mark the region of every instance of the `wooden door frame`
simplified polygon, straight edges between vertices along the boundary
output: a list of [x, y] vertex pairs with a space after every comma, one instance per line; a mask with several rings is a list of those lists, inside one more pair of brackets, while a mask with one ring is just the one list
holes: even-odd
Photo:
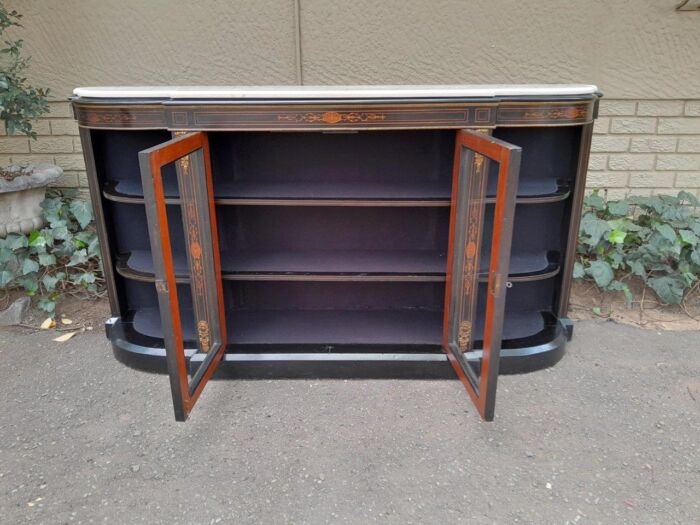
[[[151, 246], [154, 262], [155, 283], [166, 350], [166, 356], [176, 421], [185, 421], [222, 358], [227, 345], [226, 326], [217, 225], [208, 137], [206, 132], [194, 132], [185, 134], [159, 145], [140, 152], [139, 157]], [[179, 161], [177, 173], [190, 272], [196, 334], [199, 352], [208, 354], [198, 370], [189, 380], [184, 348], [184, 340], [167, 214], [162, 167]]]
[[[443, 348], [458, 377], [462, 382], [483, 419], [489, 421], [493, 420], [505, 307], [505, 288], [508, 272], [521, 152], [521, 148], [498, 139], [468, 130], [459, 130], [456, 135], [449, 237], [443, 333]], [[486, 203], [486, 189], [489, 172], [487, 159], [498, 162], [499, 166], [489, 267], [482, 358], [479, 378], [475, 374], [464, 355], [473, 345], [473, 327], [476, 320], [476, 305], [481, 244]], [[457, 306], [457, 292], [461, 298]]]

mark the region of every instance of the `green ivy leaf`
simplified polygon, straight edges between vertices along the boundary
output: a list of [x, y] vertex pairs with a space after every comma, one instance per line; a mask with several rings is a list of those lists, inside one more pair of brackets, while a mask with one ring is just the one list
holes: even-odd
[[692, 262], [697, 265], [700, 266], [700, 246], [698, 246], [690, 253], [690, 257]]
[[85, 272], [73, 277], [72, 281], [76, 284], [82, 285], [87, 288], [88, 285], [95, 283], [97, 277], [91, 272]]
[[53, 237], [54, 239], [63, 240], [68, 240], [71, 236], [66, 221], [62, 220], [56, 222], [52, 229]]
[[654, 290], [661, 300], [669, 304], [681, 304], [685, 287], [685, 283], [678, 278], [667, 275], [665, 276], [655, 277], [648, 279], [647, 284]]
[[55, 255], [50, 253], [41, 253], [38, 257], [40, 265], [46, 267], [56, 264], [57, 261]]
[[595, 191], [584, 198], [584, 205], [597, 210], [604, 210], [606, 206], [604, 199], [599, 195], [597, 191]]
[[52, 298], [43, 297], [38, 300], [37, 306], [44, 311], [52, 315], [52, 318], [55, 313], [56, 303]]
[[602, 237], [611, 229], [607, 221], [599, 219], [592, 213], [586, 213], [581, 221], [581, 228], [585, 234], [589, 236], [590, 240], [589, 244], [593, 246], [597, 245]]
[[613, 201], [608, 203], [608, 210], [611, 215], [621, 217], [619, 216], [624, 216], [628, 215], [630, 206], [628, 202], [624, 201]]
[[99, 240], [96, 234], [93, 233], [91, 238], [88, 243], [88, 247], [87, 252], [89, 257], [95, 257], [100, 255], [99, 246]]
[[669, 225], [664, 223], [660, 223], [655, 225], [655, 229], [666, 239], [674, 243], [676, 239], [676, 233], [674, 229]]
[[700, 219], [692, 219], [694, 220], [688, 222], [689, 226], [696, 235], [700, 235]]
[[47, 242], [45, 237], [42, 236], [39, 231], [35, 230], [30, 232], [28, 240], [28, 245], [31, 247], [41, 247], [45, 246]]
[[4, 246], [0, 248], [0, 264], [4, 264], [14, 260], [16, 259], [14, 252], [10, 249]]
[[43, 276], [41, 281], [44, 286], [48, 292], [51, 292], [55, 290], [55, 288], [59, 281], [59, 278], [46, 274], [48, 275]]
[[682, 191], [678, 193], [677, 198], [681, 200], [687, 201], [690, 205], [695, 207], [700, 206], [700, 200], [693, 194], [686, 191]]
[[587, 270], [587, 273], [592, 276], [598, 286], [604, 288], [608, 286], [615, 276], [610, 264], [604, 261], [597, 260], [592, 262]]
[[611, 265], [614, 269], [618, 269], [622, 267], [624, 258], [622, 253], [618, 252], [614, 252], [608, 255], [607, 260]]
[[6, 238], [6, 244], [5, 242], [6, 247], [12, 250], [16, 250], [28, 247], [28, 241], [26, 235], [16, 234], [8, 234]]
[[628, 308], [632, 305], [633, 296], [628, 285], [617, 280], [613, 280], [608, 286], [608, 289], [612, 291], [620, 291], [624, 294]]
[[29, 258], [25, 258], [23, 262], [22, 269], [22, 275], [26, 275], [35, 272], [39, 271], [39, 264], [35, 261]]
[[664, 200], [659, 196], [653, 196], [648, 198], [647, 206], [654, 211], [659, 214], [663, 213], [665, 207]]
[[646, 270], [644, 264], [639, 260], [634, 260], [626, 262], [633, 274], [646, 279]]
[[0, 288], [6, 288], [8, 284], [10, 284], [13, 280], [15, 276], [16, 275], [12, 272], [8, 270], [1, 270], [0, 273]]
[[620, 244], [624, 243], [627, 233], [623, 231], [615, 229], [608, 233], [607, 240], [614, 244]]
[[85, 249], [76, 250], [71, 256], [67, 266], [73, 266], [83, 264], [87, 262], [88, 258], [87, 253]]
[[576, 279], [580, 279], [584, 278], [585, 274], [584, 268], [582, 263], [578, 262], [574, 262], [573, 274], [573, 278]]
[[45, 198], [41, 205], [44, 217], [49, 224], [53, 227], [55, 227], [60, 223], [65, 223], [64, 218], [65, 213], [63, 208], [63, 204], [61, 198]]
[[77, 249], [87, 248], [87, 244], [83, 241], [75, 237], [73, 237], [72, 241], [74, 245]]
[[697, 236], [694, 232], [690, 230], [683, 229], [678, 232], [681, 238], [682, 242], [687, 244], [693, 246], [697, 245], [699, 240]]
[[71, 212], [78, 222], [80, 224], [81, 228], [85, 228], [92, 220], [92, 209], [91, 205], [88, 201], [84, 200], [74, 200], [70, 202], [69, 208]]
[[34, 296], [38, 290], [39, 286], [38, 281], [35, 276], [31, 276], [27, 278], [21, 280], [21, 284], [23, 288], [24, 288], [28, 295]]

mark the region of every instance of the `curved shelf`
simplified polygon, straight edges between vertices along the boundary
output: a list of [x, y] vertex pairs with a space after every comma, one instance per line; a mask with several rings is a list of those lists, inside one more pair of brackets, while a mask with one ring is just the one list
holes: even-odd
[[[219, 205], [259, 205], [282, 206], [360, 206], [449, 207], [451, 203], [451, 188], [448, 183], [424, 183], [418, 182], [383, 184], [362, 182], [354, 183], [332, 183], [326, 184], [298, 182], [294, 183], [232, 183], [216, 184], [216, 192], [215, 203]], [[106, 199], [124, 203], [143, 203], [142, 187], [140, 181], [107, 181], [104, 186], [103, 194]], [[163, 179], [168, 180], [165, 190], [167, 204], [179, 204], [178, 190], [174, 182], [169, 179]]]
[[[227, 323], [228, 343], [233, 346], [302, 345], [399, 345], [415, 346], [428, 345], [440, 346], [442, 342], [443, 311], [419, 309], [315, 310], [241, 309], [227, 311]], [[541, 333], [551, 322], [552, 314], [548, 312], [513, 310], [507, 308], [503, 328], [504, 347], [519, 347], [522, 341]], [[157, 339], [163, 338], [159, 308], [142, 308], [132, 314], [133, 329], [141, 335]], [[183, 339], [191, 343], [197, 340], [192, 310], [182, 309], [181, 316]], [[474, 334], [476, 351], [479, 351], [483, 332], [483, 319], [476, 318]], [[469, 358], [478, 358], [476, 353]]]
[[[217, 372], [217, 377], [246, 378], [432, 378], [454, 379], [454, 371], [448, 362], [447, 356], [440, 347], [419, 345], [412, 349], [405, 347], [385, 346], [375, 347], [376, 352], [368, 352], [364, 347], [335, 347], [331, 350], [326, 348], [291, 347], [298, 351], [290, 352], [290, 347], [273, 347], [266, 345], [263, 352], [248, 347], [245, 353], [232, 348], [225, 353]], [[553, 323], [546, 323], [544, 330], [530, 338], [520, 341], [520, 346], [512, 346], [510, 341], [504, 341], [500, 359], [499, 374], [510, 374], [530, 372], [552, 366], [564, 356], [568, 333], [560, 320]], [[135, 369], [167, 374], [166, 355], [162, 340], [142, 335], [135, 331], [131, 321], [114, 317], [106, 323], [106, 333], [112, 344], [114, 355], [121, 362]], [[186, 357], [194, 372], [199, 365], [198, 359], [202, 356], [189, 344], [185, 351]]]
[[[511, 253], [508, 281], [513, 282], [528, 282], [548, 279], [555, 276], [560, 272], [559, 255], [556, 251], [546, 253]], [[480, 282], [487, 282], [487, 275], [484, 274], [479, 277]], [[482, 261], [482, 267], [487, 265]]]
[[[388, 207], [392, 206], [415, 207], [449, 207], [451, 203], [450, 188], [443, 188], [433, 184], [420, 183], [383, 185], [375, 184], [329, 185], [324, 189], [319, 189], [318, 184], [279, 184], [274, 185], [230, 184], [223, 187], [217, 185], [217, 196], [214, 201], [218, 205], [300, 206], [369, 206]], [[516, 200], [517, 204], [538, 204], [562, 201], [569, 197], [570, 191], [568, 184], [548, 180], [544, 182], [537, 180], [533, 181], [523, 180], [520, 184], [518, 196]], [[103, 197], [111, 201], [130, 204], [140, 204], [144, 202], [140, 181], [108, 181], [104, 184]], [[176, 187], [166, 188], [166, 204], [176, 205], [180, 203]], [[486, 203], [495, 203], [495, 198], [491, 196], [486, 198]], [[355, 195], [348, 198], [347, 194]], [[489, 195], [495, 193], [495, 188]]]
[[[445, 280], [446, 255], [438, 251], [406, 250], [379, 251], [375, 250], [321, 250], [315, 251], [257, 251], [221, 252], [222, 280], [255, 281], [394, 281], [441, 282]], [[523, 282], [547, 279], [559, 274], [558, 254], [552, 252], [546, 253], [512, 254], [508, 281]], [[136, 250], [117, 258], [116, 271], [125, 278], [145, 282], [155, 282], [153, 263], [150, 251]], [[177, 283], [189, 283], [186, 254], [174, 252], [173, 259]], [[488, 278], [485, 274], [479, 277], [482, 283]]]

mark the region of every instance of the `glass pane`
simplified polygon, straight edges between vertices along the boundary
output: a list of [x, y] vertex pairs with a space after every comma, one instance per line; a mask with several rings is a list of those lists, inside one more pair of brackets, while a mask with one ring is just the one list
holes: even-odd
[[484, 336], [487, 328], [486, 315], [488, 278], [492, 252], [492, 231], [484, 230], [494, 223], [493, 217], [495, 206], [488, 194], [489, 187], [496, 189], [497, 181], [489, 183], [489, 179], [497, 179], [499, 163], [463, 147], [460, 174], [460, 198], [454, 244], [455, 253], [452, 297], [453, 305], [449, 336], [451, 350], [455, 351], [476, 394], [480, 394]]
[[202, 149], [198, 149], [175, 162], [180, 200], [178, 207], [181, 215], [181, 224], [168, 223], [171, 231], [176, 227], [183, 242], [173, 246], [173, 258], [178, 261], [182, 269], [182, 278], [188, 282], [191, 299], [185, 308], [181, 308], [181, 315], [183, 326], [183, 336], [196, 346], [197, 352], [206, 355], [191, 361], [189, 391], [192, 396], [203, 375], [209, 367], [222, 343], [218, 298], [218, 282], [220, 276], [215, 267], [215, 251], [212, 235], [207, 182]]

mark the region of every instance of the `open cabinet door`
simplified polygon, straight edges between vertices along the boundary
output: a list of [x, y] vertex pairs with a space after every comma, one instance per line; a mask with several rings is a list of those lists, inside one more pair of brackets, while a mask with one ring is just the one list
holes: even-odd
[[[443, 337], [443, 346], [452, 365], [484, 420], [493, 420], [504, 315], [505, 297], [521, 152], [520, 148], [489, 136], [461, 129], [457, 134], [454, 166]], [[487, 214], [493, 226], [489, 238], [483, 239]], [[481, 339], [481, 350], [475, 350], [475, 343]]]
[[[185, 421], [207, 382], [213, 374], [225, 351], [226, 345], [226, 327], [217, 230], [208, 139], [205, 132], [195, 132], [182, 135], [158, 146], [139, 152], [139, 158], [152, 255], [154, 264], [155, 280], [176, 420]], [[164, 183], [164, 177], [177, 177], [185, 248], [187, 255], [194, 325], [199, 353], [205, 356], [197, 370], [189, 377], [184, 345], [181, 312], [175, 273], [167, 208], [174, 209], [175, 205], [166, 206]]]

